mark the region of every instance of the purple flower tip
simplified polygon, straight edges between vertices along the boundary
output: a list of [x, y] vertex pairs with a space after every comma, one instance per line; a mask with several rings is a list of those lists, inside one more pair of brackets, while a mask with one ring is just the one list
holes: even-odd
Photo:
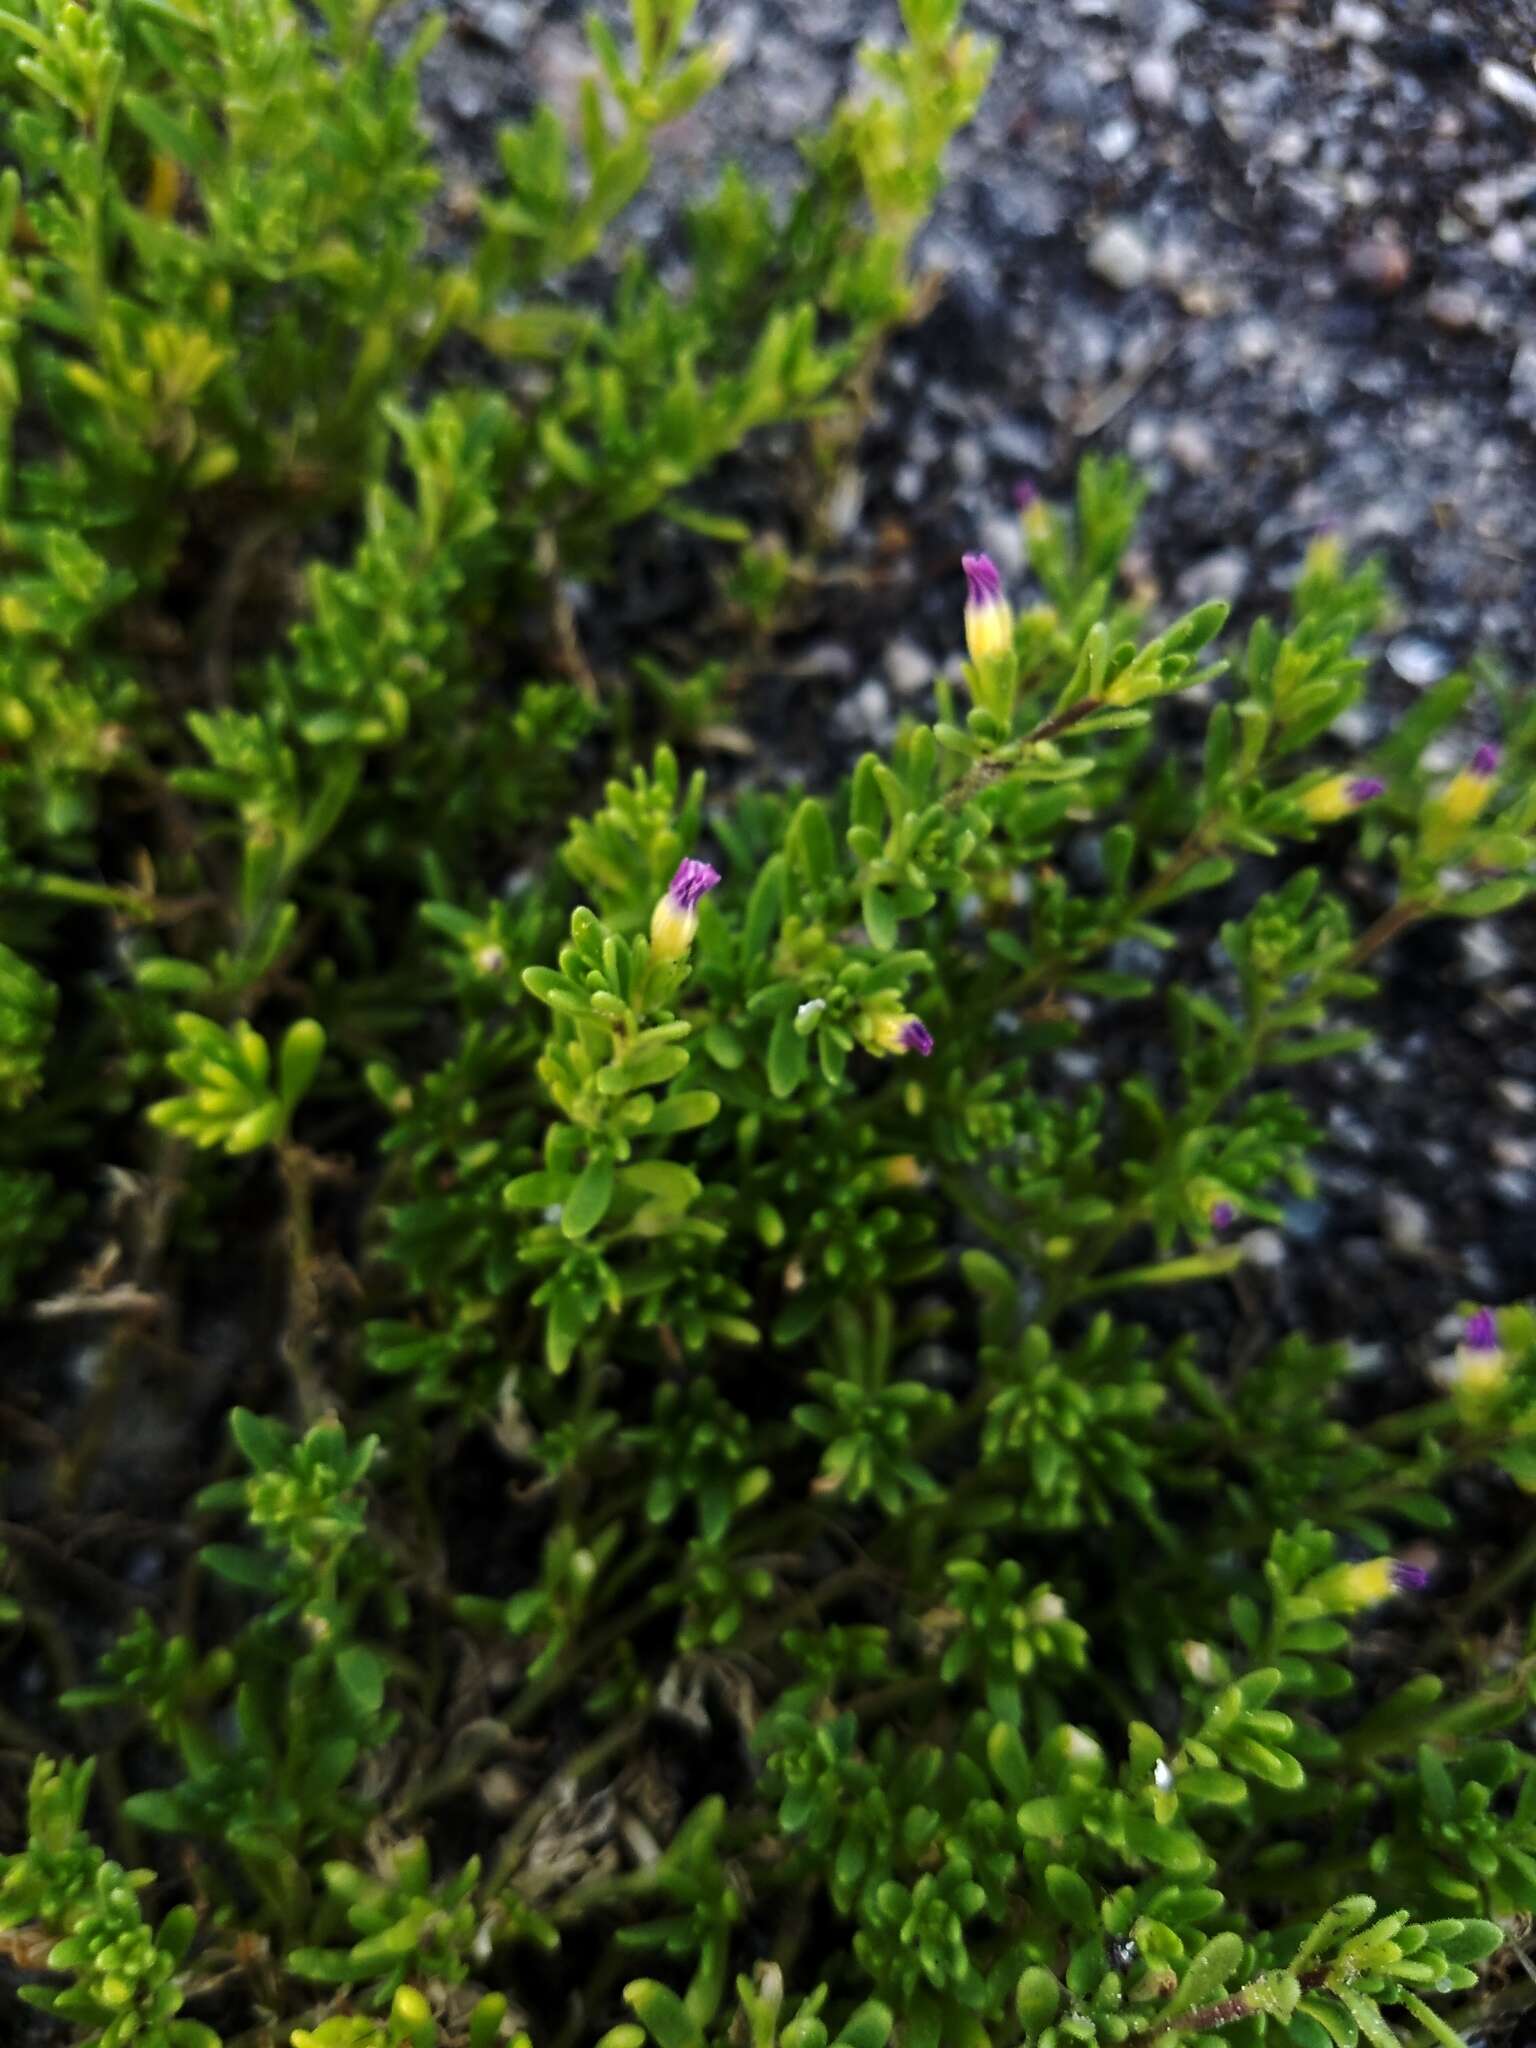
[[668, 893], [673, 902], [680, 911], [691, 911], [700, 900], [720, 883], [721, 875], [715, 868], [706, 862], [689, 857], [681, 861], [670, 883]]
[[1471, 773], [1480, 779], [1489, 779], [1497, 773], [1501, 757], [1500, 749], [1497, 745], [1485, 742], [1477, 747], [1471, 762]]
[[1356, 804], [1363, 804], [1379, 797], [1385, 792], [1386, 782], [1380, 778], [1369, 775], [1351, 780], [1348, 793], [1352, 802]]
[[1012, 493], [1015, 505], [1021, 511], [1027, 510], [1039, 496], [1038, 486], [1031, 480], [1026, 478], [1018, 481], [1014, 484]]
[[967, 604], [973, 607], [980, 608], [999, 602], [1003, 593], [999, 573], [990, 558], [984, 554], [964, 554], [961, 565], [967, 580]]
[[935, 1042], [931, 1033], [919, 1018], [911, 1017], [905, 1023], [900, 1034], [900, 1042], [903, 1050], [917, 1053], [925, 1058], [933, 1052]]
[[1219, 1200], [1212, 1205], [1210, 1212], [1210, 1222], [1215, 1231], [1222, 1232], [1230, 1228], [1236, 1219], [1236, 1209], [1230, 1201]]
[[1464, 1341], [1469, 1349], [1477, 1351], [1490, 1351], [1499, 1349], [1499, 1340], [1496, 1322], [1493, 1311], [1484, 1305], [1473, 1311], [1466, 1319], [1464, 1327]]
[[1424, 1568], [1399, 1560], [1394, 1560], [1391, 1567], [1394, 1586], [1400, 1592], [1421, 1590], [1428, 1584], [1429, 1574]]

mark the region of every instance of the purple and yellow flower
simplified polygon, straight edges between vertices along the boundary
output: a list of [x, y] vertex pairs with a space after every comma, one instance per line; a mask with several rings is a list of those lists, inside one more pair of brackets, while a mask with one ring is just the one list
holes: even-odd
[[1229, 1230], [1238, 1219], [1238, 1207], [1225, 1185], [1219, 1180], [1202, 1176], [1191, 1180], [1186, 1191], [1193, 1216], [1212, 1232], [1219, 1234]]
[[1013, 648], [1014, 623], [1012, 610], [1003, 594], [1000, 576], [992, 560], [986, 554], [965, 554], [961, 564], [968, 584], [964, 616], [966, 643], [972, 661], [977, 664], [1010, 654]]
[[699, 904], [703, 897], [720, 884], [721, 874], [707, 862], [690, 857], [681, 861], [666, 891], [656, 904], [652, 917], [650, 931], [652, 957], [665, 962], [676, 962], [687, 953], [697, 932]]
[[1481, 1352], [1493, 1351], [1500, 1346], [1496, 1319], [1492, 1310], [1486, 1306], [1480, 1306], [1467, 1315], [1464, 1326], [1463, 1341], [1468, 1349]]
[[1455, 1388], [1474, 1397], [1497, 1393], [1507, 1379], [1508, 1361], [1502, 1346], [1494, 1311], [1481, 1305], [1466, 1316], [1462, 1339], [1455, 1356], [1453, 1376]]
[[923, 1057], [931, 1056], [935, 1042], [929, 1030], [918, 1017], [910, 1013], [896, 1011], [884, 1014], [874, 1021], [870, 1034], [872, 1048], [885, 1053], [899, 1055], [914, 1052]]
[[1336, 1565], [1308, 1584], [1303, 1591], [1322, 1601], [1329, 1612], [1353, 1613], [1378, 1604], [1400, 1593], [1422, 1590], [1430, 1576], [1425, 1568], [1390, 1555], [1386, 1555], [1356, 1563]]
[[1386, 784], [1380, 777], [1367, 775], [1337, 774], [1311, 786], [1297, 797], [1300, 807], [1311, 820], [1318, 823], [1332, 823], [1347, 816], [1384, 793]]
[[1499, 747], [1485, 742], [1477, 748], [1470, 763], [1456, 774], [1440, 796], [1436, 805], [1439, 819], [1446, 827], [1459, 828], [1474, 822], [1487, 804], [1495, 787], [1501, 758]]

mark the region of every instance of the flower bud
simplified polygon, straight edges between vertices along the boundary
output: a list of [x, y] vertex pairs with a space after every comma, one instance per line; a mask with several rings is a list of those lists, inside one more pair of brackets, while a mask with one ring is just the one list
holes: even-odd
[[698, 927], [698, 905], [702, 897], [717, 887], [721, 879], [719, 872], [707, 863], [690, 857], [681, 861], [666, 891], [656, 904], [651, 921], [650, 933], [652, 957], [665, 962], [675, 962], [688, 953]]
[[1481, 1352], [1496, 1351], [1499, 1347], [1497, 1324], [1493, 1311], [1484, 1305], [1467, 1315], [1464, 1327], [1464, 1344], [1468, 1349]]
[[1445, 827], [1458, 829], [1475, 821], [1487, 804], [1496, 785], [1500, 754], [1496, 746], [1484, 743], [1477, 748], [1470, 763], [1456, 774], [1438, 799], [1434, 807], [1439, 820]]
[[1312, 821], [1319, 823], [1333, 823], [1383, 794], [1386, 786], [1379, 777], [1338, 774], [1313, 785], [1297, 796], [1298, 805]]
[[935, 1043], [932, 1035], [920, 1019], [911, 1013], [891, 1012], [878, 1018], [873, 1025], [871, 1036], [874, 1048], [890, 1054], [916, 1053], [924, 1057], [931, 1055]]
[[1484, 1397], [1496, 1394], [1503, 1386], [1508, 1376], [1508, 1360], [1500, 1342], [1496, 1319], [1492, 1310], [1484, 1306], [1476, 1309], [1465, 1320], [1462, 1341], [1456, 1351], [1452, 1378], [1455, 1390], [1469, 1396]]
[[1003, 595], [999, 572], [986, 554], [965, 554], [961, 560], [967, 583], [967, 595], [964, 616], [966, 643], [972, 662], [979, 664], [1012, 653], [1014, 624], [1012, 610]]
[[1335, 1566], [1322, 1574], [1304, 1589], [1306, 1593], [1322, 1602], [1332, 1613], [1353, 1613], [1381, 1603], [1399, 1593], [1421, 1590], [1427, 1583], [1429, 1575], [1424, 1568], [1387, 1555], [1353, 1564]]
[[1225, 1185], [1212, 1178], [1201, 1176], [1190, 1181], [1186, 1192], [1192, 1211], [1213, 1233], [1220, 1234], [1230, 1229], [1238, 1220], [1239, 1209]]

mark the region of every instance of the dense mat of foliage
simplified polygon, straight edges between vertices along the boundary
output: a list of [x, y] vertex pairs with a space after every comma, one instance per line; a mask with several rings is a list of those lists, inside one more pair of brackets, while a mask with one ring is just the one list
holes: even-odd
[[[1315, 543], [1286, 616], [1219, 661], [1220, 605], [1152, 633], [1119, 592], [1139, 491], [1120, 465], [1088, 464], [1071, 514], [1025, 506], [1033, 602], [1016, 614], [985, 557], [967, 560], [966, 666], [938, 682], [939, 715], [819, 794], [708, 796], [684, 758], [770, 643], [805, 566], [685, 493], [758, 427], [807, 421], [803, 471], [840, 441], [872, 348], [917, 302], [907, 249], [989, 66], [948, 0], [903, 0], [907, 35], [807, 147], [800, 191], [776, 203], [730, 172], [690, 216], [688, 270], [586, 265], [649, 172], [651, 133], [707, 91], [721, 56], [687, 42], [689, 0], [634, 0], [627, 42], [598, 25], [576, 136], [547, 111], [504, 135], [500, 182], [444, 218], [414, 119], [414, 48], [386, 62], [367, 0], [20, 0], [0, 10], [7, 168], [0, 177], [1, 1282], [106, 1340], [54, 1419], [75, 1441], [47, 1486], [71, 1500], [147, 1387], [173, 1376], [200, 1476], [184, 1570], [130, 1583], [100, 1666], [60, 1699], [1, 1704], [0, 1944], [47, 2039], [117, 2048], [488, 2048], [523, 2031], [543, 2048], [973, 2048], [1449, 2042], [1532, 2001], [1511, 1960], [1536, 1898], [1536, 1762], [1523, 1746], [1536, 1654], [1515, 1602], [1536, 1561], [1526, 1538], [1459, 1608], [1510, 1623], [1466, 1655], [1448, 1604], [1465, 1481], [1514, 1507], [1536, 1488], [1536, 1320], [1475, 1305], [1434, 1400], [1378, 1412], [1342, 1397], [1348, 1352], [1290, 1333], [1264, 1356], [1231, 1357], [1202, 1305], [1306, 1173], [1313, 1133], [1285, 1073], [1363, 1042], [1377, 952], [1418, 920], [1491, 915], [1536, 888], [1536, 714], [1512, 715], [1503, 750], [1454, 737], [1470, 685], [1452, 677], [1365, 762], [1327, 738], [1360, 689], [1380, 580]], [[569, 579], [621, 579], [641, 516], [689, 524], [713, 552], [739, 663], [596, 677], [584, 656]], [[4, 1648], [67, 1661], [43, 1546], [14, 1545], [0, 1581]], [[1349, 836], [1393, 886], [1371, 923], [1328, 879]], [[1189, 928], [1211, 933], [1208, 975], [1166, 984], [1148, 966]], [[1159, 700], [1193, 689], [1204, 756], [1166, 745]], [[241, 1325], [236, 1373], [207, 1297]], [[1088, 1081], [1085, 1048], [1136, 1052]]]

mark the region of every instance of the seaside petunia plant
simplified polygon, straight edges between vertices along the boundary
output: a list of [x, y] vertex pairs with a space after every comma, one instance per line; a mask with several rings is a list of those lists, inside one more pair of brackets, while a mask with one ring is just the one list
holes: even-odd
[[[1150, 617], [1122, 568], [1143, 490], [1121, 460], [1086, 460], [1071, 499], [1025, 489], [1009, 570], [954, 537], [950, 645], [888, 746], [841, 754], [834, 678], [811, 708], [813, 773], [785, 786], [795, 653], [812, 627], [865, 657], [889, 536], [857, 535], [827, 561], [880, 341], [925, 301], [911, 246], [991, 59], [950, 0], [913, 0], [777, 196], [730, 170], [687, 221], [691, 265], [609, 260], [662, 128], [698, 102], [725, 60], [674, 0], [595, 18], [573, 120], [542, 108], [505, 131], [486, 190], [436, 196], [414, 95], [435, 15], [408, 36], [369, 0], [5, 0], [8, 163], [0, 178], [0, 1092], [0, 1277], [15, 1308], [0, 1593], [0, 1999], [60, 2048], [869, 2048], [1394, 2048], [1518, 2037], [1536, 2006], [1521, 1942], [1536, 1907], [1536, 1316], [1473, 1293], [1448, 1251], [1366, 1375], [1350, 1328], [1312, 1329], [1264, 1277], [1325, 1147], [1308, 1069], [1344, 1073], [1364, 1115], [1383, 976], [1431, 923], [1513, 913], [1536, 889], [1536, 702], [1458, 671], [1376, 728], [1344, 718], [1370, 691], [1383, 576], [1323, 536], [1242, 636], [1219, 604]], [[687, 599], [658, 619], [659, 562]]]

